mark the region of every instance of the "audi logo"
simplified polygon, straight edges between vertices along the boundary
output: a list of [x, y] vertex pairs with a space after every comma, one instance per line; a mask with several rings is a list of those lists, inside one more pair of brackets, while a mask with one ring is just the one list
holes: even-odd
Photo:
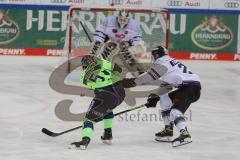
[[65, 3], [67, 1], [65, 0], [51, 0], [52, 3]]
[[169, 0], [167, 3], [168, 6], [172, 6], [177, 7], [182, 6], [182, 1], [173, 0]]
[[237, 2], [225, 2], [224, 5], [226, 8], [238, 8], [240, 4]]
[[123, 5], [124, 1], [125, 0], [109, 0], [109, 4], [114, 5]]

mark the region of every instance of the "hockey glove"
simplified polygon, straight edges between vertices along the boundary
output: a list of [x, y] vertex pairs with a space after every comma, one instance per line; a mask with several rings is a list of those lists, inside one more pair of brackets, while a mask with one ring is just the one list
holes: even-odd
[[119, 65], [115, 64], [113, 70], [114, 71], [116, 71], [120, 73], [122, 72], [122, 69]]
[[134, 78], [132, 78], [128, 79], [126, 78], [122, 80], [122, 84], [124, 88], [128, 88], [135, 87], [137, 85], [134, 80], [136, 79]]
[[147, 101], [148, 102], [144, 105], [148, 108], [155, 108], [157, 103], [160, 99], [161, 98], [157, 95], [152, 93], [152, 94], [149, 95]]
[[121, 42], [119, 47], [120, 47], [121, 52], [122, 51], [124, 51], [128, 50], [128, 49], [131, 45], [131, 43], [126, 41], [122, 42]]

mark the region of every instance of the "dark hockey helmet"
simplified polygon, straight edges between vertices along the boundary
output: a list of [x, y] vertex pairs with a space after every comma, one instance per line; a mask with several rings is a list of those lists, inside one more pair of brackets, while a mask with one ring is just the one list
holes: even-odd
[[95, 61], [95, 57], [92, 55], [87, 55], [83, 57], [82, 58], [81, 63], [83, 68], [85, 68], [90, 64]]
[[154, 59], [155, 60], [163, 56], [168, 55], [168, 52], [166, 48], [161, 46], [158, 46], [152, 50], [151, 53]]
[[124, 28], [128, 23], [129, 19], [129, 12], [126, 10], [125, 9], [121, 9], [118, 14], [117, 19], [118, 23], [120, 27], [120, 28]]

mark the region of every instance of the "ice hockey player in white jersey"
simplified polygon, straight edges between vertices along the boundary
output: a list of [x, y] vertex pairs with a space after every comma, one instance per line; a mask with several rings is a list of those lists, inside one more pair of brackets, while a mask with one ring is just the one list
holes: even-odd
[[[125, 79], [123, 83], [124, 87], [133, 87], [137, 85], [147, 84], [152, 81], [161, 80], [169, 84], [177, 89], [166, 94], [160, 96], [160, 104], [162, 111], [162, 116], [165, 126], [163, 130], [155, 134], [155, 140], [163, 142], [172, 142], [172, 146], [175, 147], [189, 143], [193, 142], [187, 128], [186, 121], [184, 117], [184, 114], [191, 104], [191, 103], [195, 102], [200, 98], [200, 94], [201, 88], [200, 79], [198, 75], [193, 73], [183, 64], [179, 61], [171, 57], [167, 54], [168, 50], [160, 46], [152, 50], [152, 56], [154, 60], [153, 64], [157, 64], [152, 67], [146, 72], [142, 74], [137, 78]], [[155, 94], [150, 94], [148, 98], [148, 107], [156, 107], [156, 105], [159, 100], [159, 96]], [[173, 122], [180, 133], [180, 136], [172, 140], [173, 134]]]
[[[114, 42], [119, 44], [120, 51], [119, 51], [126, 63], [127, 64], [131, 64], [129, 65], [136, 63], [136, 59], [134, 58], [134, 54], [137, 53], [144, 53], [146, 50], [142, 37], [142, 33], [138, 22], [129, 17], [129, 12], [126, 10], [120, 10], [118, 14], [118, 16], [108, 16], [101, 25], [98, 26], [94, 34], [93, 35], [94, 40], [93, 45], [90, 51], [90, 54], [98, 54], [99, 51], [104, 44], [105, 43], [109, 41]], [[103, 55], [101, 56], [105, 59], [106, 59], [108, 55]]]

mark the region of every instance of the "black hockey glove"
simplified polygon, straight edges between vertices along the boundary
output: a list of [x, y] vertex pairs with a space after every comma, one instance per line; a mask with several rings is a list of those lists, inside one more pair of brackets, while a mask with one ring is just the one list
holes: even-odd
[[152, 93], [152, 94], [149, 95], [147, 101], [148, 102], [144, 105], [148, 108], [155, 108], [157, 103], [160, 99], [161, 98], [157, 95]]
[[114, 65], [113, 71], [116, 71], [120, 73], [122, 72], [122, 69], [119, 65], [115, 64]]
[[134, 78], [132, 78], [128, 79], [126, 78], [122, 80], [122, 84], [124, 88], [128, 88], [135, 87], [137, 85], [134, 80], [136, 79]]

